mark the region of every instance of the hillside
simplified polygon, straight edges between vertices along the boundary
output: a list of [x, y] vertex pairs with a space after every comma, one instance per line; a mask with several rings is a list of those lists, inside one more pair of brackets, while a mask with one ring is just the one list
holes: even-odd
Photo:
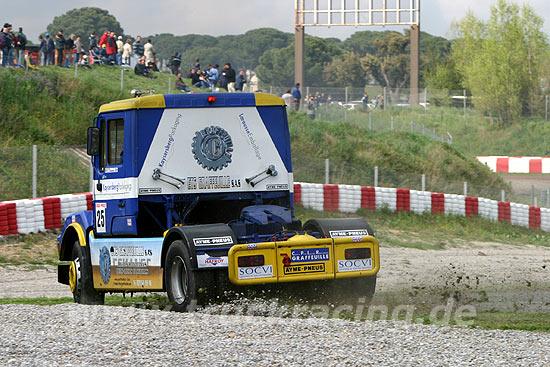
[[[402, 132], [383, 132], [371, 134], [361, 125], [349, 123], [312, 121], [302, 113], [290, 112], [289, 117], [296, 180], [324, 182], [324, 158], [331, 158], [331, 183], [373, 185], [373, 166], [380, 166], [379, 185], [417, 188], [420, 184], [420, 173], [428, 176], [428, 190], [443, 190], [450, 181], [462, 182], [501, 189], [506, 187], [503, 181], [469, 155], [461, 153], [456, 147], [440, 143], [419, 135]], [[132, 72], [124, 73], [124, 89], [120, 91], [120, 80], [121, 72], [119, 68], [97, 67], [93, 70], [79, 70], [78, 78], [74, 78], [74, 70], [51, 67], [45, 67], [38, 71], [26, 71], [14, 69], [0, 70], [0, 148], [32, 145], [84, 145], [86, 131], [101, 104], [128, 96], [131, 89], [153, 89], [158, 93], [168, 93], [169, 75], [160, 73], [157, 79], [152, 80], [137, 76]], [[22, 165], [28, 167], [28, 160], [22, 163], [13, 159], [17, 154], [12, 150], [2, 148], [0, 170], [4, 175], [0, 196], [0, 200], [28, 197], [28, 187], [21, 191], [24, 185], [18, 184]], [[64, 193], [63, 186], [73, 169], [80, 172], [72, 176], [85, 181], [77, 187], [87, 188], [86, 176], [78, 166], [65, 167], [52, 163], [55, 169], [53, 177], [59, 177], [60, 182], [48, 184], [48, 190], [40, 191], [39, 195]], [[434, 186], [437, 178], [445, 179], [445, 184]], [[64, 157], [54, 157], [53, 152], [51, 162], [63, 161]], [[60, 169], [70, 170], [63, 174]]]

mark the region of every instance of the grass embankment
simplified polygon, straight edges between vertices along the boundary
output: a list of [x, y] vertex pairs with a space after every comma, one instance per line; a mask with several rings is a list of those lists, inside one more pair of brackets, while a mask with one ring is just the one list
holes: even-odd
[[[385, 111], [377, 111], [373, 114], [374, 126], [379, 126], [383, 121], [389, 130], [390, 119], [394, 117], [395, 126], [405, 130], [409, 129], [412, 120], [416, 127], [423, 125], [431, 131], [434, 127], [439, 134], [450, 132], [453, 138], [453, 147], [469, 157], [481, 155], [538, 156], [550, 156], [550, 123], [542, 118], [526, 118], [516, 121], [511, 121], [503, 126], [499, 126], [488, 117], [472, 109], [468, 109], [465, 117], [463, 109], [451, 107], [431, 107], [426, 111], [421, 108], [396, 108]], [[368, 128], [369, 123], [367, 114], [362, 111], [348, 111], [348, 121], [353, 121], [364, 127]]]
[[295, 167], [296, 180], [302, 180], [306, 182], [324, 182], [324, 161], [320, 159], [306, 159], [302, 157], [330, 158], [331, 162], [331, 183], [373, 185], [374, 166], [379, 166], [379, 186], [385, 186], [421, 189], [420, 173], [428, 177], [427, 190], [445, 192], [445, 182], [459, 181], [462, 189], [462, 182], [466, 181], [471, 185], [504, 189], [509, 189], [501, 178], [475, 159], [465, 155], [452, 145], [444, 144], [422, 135], [406, 132], [370, 132], [367, 128], [351, 123], [339, 123], [310, 120], [303, 114], [290, 112], [290, 130]]

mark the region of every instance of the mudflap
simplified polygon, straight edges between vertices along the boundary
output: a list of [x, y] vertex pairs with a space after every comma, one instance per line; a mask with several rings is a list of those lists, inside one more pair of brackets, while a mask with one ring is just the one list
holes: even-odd
[[228, 257], [229, 265], [228, 269], [230, 282], [237, 285], [248, 285], [337, 279], [367, 277], [376, 275], [380, 268], [379, 251], [379, 244], [374, 236], [364, 236], [318, 239], [309, 235], [297, 235], [286, 241], [281, 241], [236, 245], [230, 249]]

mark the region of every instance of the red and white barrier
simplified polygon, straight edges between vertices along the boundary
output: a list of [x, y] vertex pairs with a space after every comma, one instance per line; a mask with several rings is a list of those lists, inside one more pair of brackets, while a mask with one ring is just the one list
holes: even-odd
[[295, 204], [300, 204], [307, 208], [323, 211], [338, 211], [348, 213], [354, 213], [360, 208], [371, 210], [380, 210], [385, 208], [392, 211], [405, 211], [420, 214], [426, 213], [465, 216], [477, 215], [495, 222], [504, 221], [516, 225], [550, 232], [550, 209], [530, 206], [522, 204], [503, 202], [482, 198], [478, 198], [452, 194], [435, 193], [405, 189], [370, 187], [351, 185], [329, 185], [302, 183], [294, 183]]
[[[492, 221], [504, 221], [516, 225], [550, 232], [550, 209], [480, 198], [405, 189], [370, 187], [354, 185], [329, 185], [305, 183], [294, 183], [294, 202], [299, 205], [320, 211], [335, 211], [347, 213], [354, 213], [361, 208], [369, 210], [383, 210], [414, 212], [418, 214], [426, 213], [465, 216], [478, 215]], [[0, 202], [0, 235], [23, 234], [61, 228], [66, 217], [76, 212], [92, 209], [92, 193], [79, 193], [39, 198]]]
[[476, 158], [482, 163], [488, 166], [493, 172], [514, 173], [550, 173], [550, 157], [519, 157], [497, 156], [477, 156]]
[[44, 231], [50, 229], [62, 228], [65, 218], [71, 214], [80, 211], [92, 209], [92, 193], [83, 193], [81, 194], [71, 194], [39, 198], [0, 202], [0, 235], [21, 234], [25, 234]]

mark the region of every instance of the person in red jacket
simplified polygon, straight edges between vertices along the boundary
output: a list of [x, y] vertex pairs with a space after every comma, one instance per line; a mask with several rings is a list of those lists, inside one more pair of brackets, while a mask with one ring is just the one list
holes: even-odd
[[110, 64], [115, 64], [116, 62], [117, 45], [116, 44], [116, 37], [114, 32], [110, 32], [109, 36], [107, 40], [107, 53]]
[[107, 43], [107, 40], [110, 34], [109, 30], [106, 30], [102, 36], [101, 37], [98, 45], [101, 47], [102, 45]]

